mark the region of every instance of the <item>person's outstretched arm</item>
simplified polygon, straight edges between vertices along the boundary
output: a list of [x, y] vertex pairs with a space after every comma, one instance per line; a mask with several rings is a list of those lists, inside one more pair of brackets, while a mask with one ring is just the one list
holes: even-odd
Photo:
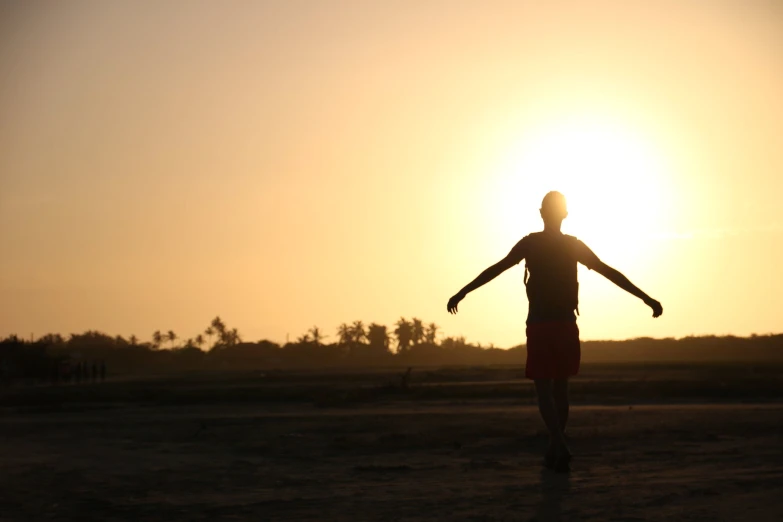
[[663, 312], [662, 305], [656, 300], [652, 298], [637, 287], [624, 275], [615, 269], [602, 262], [582, 241], [575, 242], [575, 251], [577, 260], [589, 268], [599, 273], [619, 287], [631, 294], [639, 298], [648, 306], [652, 309], [654, 318], [659, 317]]
[[631, 294], [639, 298], [648, 306], [652, 309], [654, 318], [659, 317], [663, 312], [661, 303], [652, 298], [632, 283], [627, 277], [617, 270], [600, 261], [591, 268], [605, 277], [619, 287]]
[[482, 286], [492, 280], [505, 271], [518, 263], [525, 257], [523, 240], [520, 240], [512, 249], [507, 256], [497, 263], [487, 268], [472, 281], [449, 299], [447, 306], [448, 312], [454, 314], [458, 312], [457, 305], [470, 292]]

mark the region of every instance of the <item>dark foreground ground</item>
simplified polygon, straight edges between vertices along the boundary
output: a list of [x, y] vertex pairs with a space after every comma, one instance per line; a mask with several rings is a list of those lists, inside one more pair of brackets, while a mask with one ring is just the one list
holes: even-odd
[[[570, 476], [541, 471], [541, 455], [546, 442], [529, 387], [511, 379], [481, 379], [476, 369], [444, 372], [451, 377], [430, 380], [449, 384], [438, 393], [424, 392], [427, 379], [413, 380], [408, 391], [394, 388], [393, 375], [365, 392], [358, 377], [281, 377], [275, 385], [286, 400], [251, 401], [267, 383], [252, 385], [249, 377], [228, 376], [193, 379], [99, 384], [77, 389], [30, 388], [3, 391], [0, 402], [0, 520], [160, 521], [183, 520], [565, 520], [783, 521], [783, 400], [776, 400], [780, 376], [765, 373], [767, 396], [755, 402], [738, 392], [742, 403], [725, 394], [741, 385], [730, 378], [696, 402], [694, 389], [712, 389], [715, 373], [702, 382], [690, 371], [670, 371], [666, 379], [627, 380], [629, 372], [595, 371], [592, 389], [586, 376], [575, 395], [569, 434], [576, 458]], [[494, 392], [475, 392], [482, 398], [470, 399], [467, 390], [488, 385]], [[654, 402], [645, 387], [659, 390], [666, 404]], [[311, 390], [305, 400], [286, 388]], [[517, 391], [517, 398], [505, 397], [504, 386]], [[678, 400], [670, 389], [683, 390]]]

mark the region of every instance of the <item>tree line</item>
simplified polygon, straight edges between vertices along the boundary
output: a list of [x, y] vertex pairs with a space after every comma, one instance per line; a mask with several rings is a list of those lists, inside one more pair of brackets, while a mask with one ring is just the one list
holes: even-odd
[[359, 320], [338, 325], [333, 342], [327, 342], [328, 336], [317, 325], [310, 328], [294, 341], [280, 344], [267, 340], [245, 342], [237, 328], [230, 328], [218, 315], [200, 334], [183, 339], [172, 330], [155, 330], [146, 342], [134, 335], [127, 338], [92, 330], [66, 338], [59, 334], [48, 334], [35, 339], [26, 340], [14, 334], [0, 341], [0, 378], [41, 378], [52, 373], [52, 368], [87, 360], [101, 360], [109, 369], [110, 374], [134, 374], [161, 371], [181, 371], [262, 368], [296, 368], [342, 366], [373, 366], [417, 363], [436, 364], [448, 360], [455, 364], [481, 364], [487, 350], [495, 350], [497, 357], [502, 357], [504, 350], [468, 343], [464, 337], [447, 337], [439, 339], [439, 327], [434, 323], [425, 324], [420, 318], [400, 318], [391, 328], [377, 323], [366, 324]]
[[[525, 365], [525, 345], [504, 349], [467, 342], [464, 337], [440, 337], [438, 325], [415, 318], [401, 318], [390, 328], [383, 324], [356, 322], [339, 324], [332, 340], [319, 328], [314, 326], [291, 342], [280, 344], [267, 340], [245, 342], [236, 328], [229, 328], [220, 317], [215, 317], [204, 330], [195, 336], [183, 339], [171, 330], [153, 332], [149, 341], [142, 341], [134, 335], [126, 338], [93, 331], [70, 335], [67, 339], [59, 334], [48, 334], [36, 339], [25, 340], [15, 335], [0, 340], [0, 379], [47, 380], [56, 367], [88, 361], [103, 361], [110, 376], [182, 371], [318, 368], [376, 366], [467, 365]], [[583, 362], [748, 361], [783, 361], [783, 335], [755, 335], [750, 337], [710, 336], [659, 339], [643, 338], [624, 341], [588, 341], [582, 343]]]

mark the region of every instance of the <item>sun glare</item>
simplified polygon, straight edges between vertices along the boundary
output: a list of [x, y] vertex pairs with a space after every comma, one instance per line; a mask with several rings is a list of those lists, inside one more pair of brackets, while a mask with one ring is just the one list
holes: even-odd
[[648, 237], [661, 228], [665, 216], [663, 182], [665, 170], [660, 156], [646, 139], [623, 126], [601, 121], [570, 121], [535, 130], [519, 139], [499, 168], [499, 184], [491, 188], [495, 193], [489, 196], [495, 217], [506, 223], [502, 234], [507, 238], [523, 231], [539, 230], [542, 226], [538, 212], [543, 195], [550, 190], [558, 190], [566, 196], [570, 215], [563, 224], [564, 232], [576, 235], [605, 252], [617, 252], [624, 246]]

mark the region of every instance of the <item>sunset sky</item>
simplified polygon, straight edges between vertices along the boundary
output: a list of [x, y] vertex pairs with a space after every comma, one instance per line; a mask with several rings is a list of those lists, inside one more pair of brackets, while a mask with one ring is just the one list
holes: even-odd
[[558, 189], [568, 197], [570, 214], [563, 227], [664, 305], [664, 316], [653, 321], [649, 308], [596, 274], [580, 267], [580, 326], [583, 340], [783, 332], [783, 204], [783, 3], [774, 0], [617, 2], [365, 1], [96, 1], [2, 2], [0, 20], [0, 335], [97, 330], [149, 340], [153, 330], [173, 330], [182, 338], [196, 336], [218, 314], [246, 340], [292, 340], [316, 324], [334, 340], [337, 324], [358, 319], [390, 325], [402, 315], [440, 324], [444, 333], [506, 348], [524, 342], [525, 297], [521, 265], [466, 298], [455, 317], [446, 312], [446, 300], [529, 232], [541, 229], [538, 207], [545, 192]]

